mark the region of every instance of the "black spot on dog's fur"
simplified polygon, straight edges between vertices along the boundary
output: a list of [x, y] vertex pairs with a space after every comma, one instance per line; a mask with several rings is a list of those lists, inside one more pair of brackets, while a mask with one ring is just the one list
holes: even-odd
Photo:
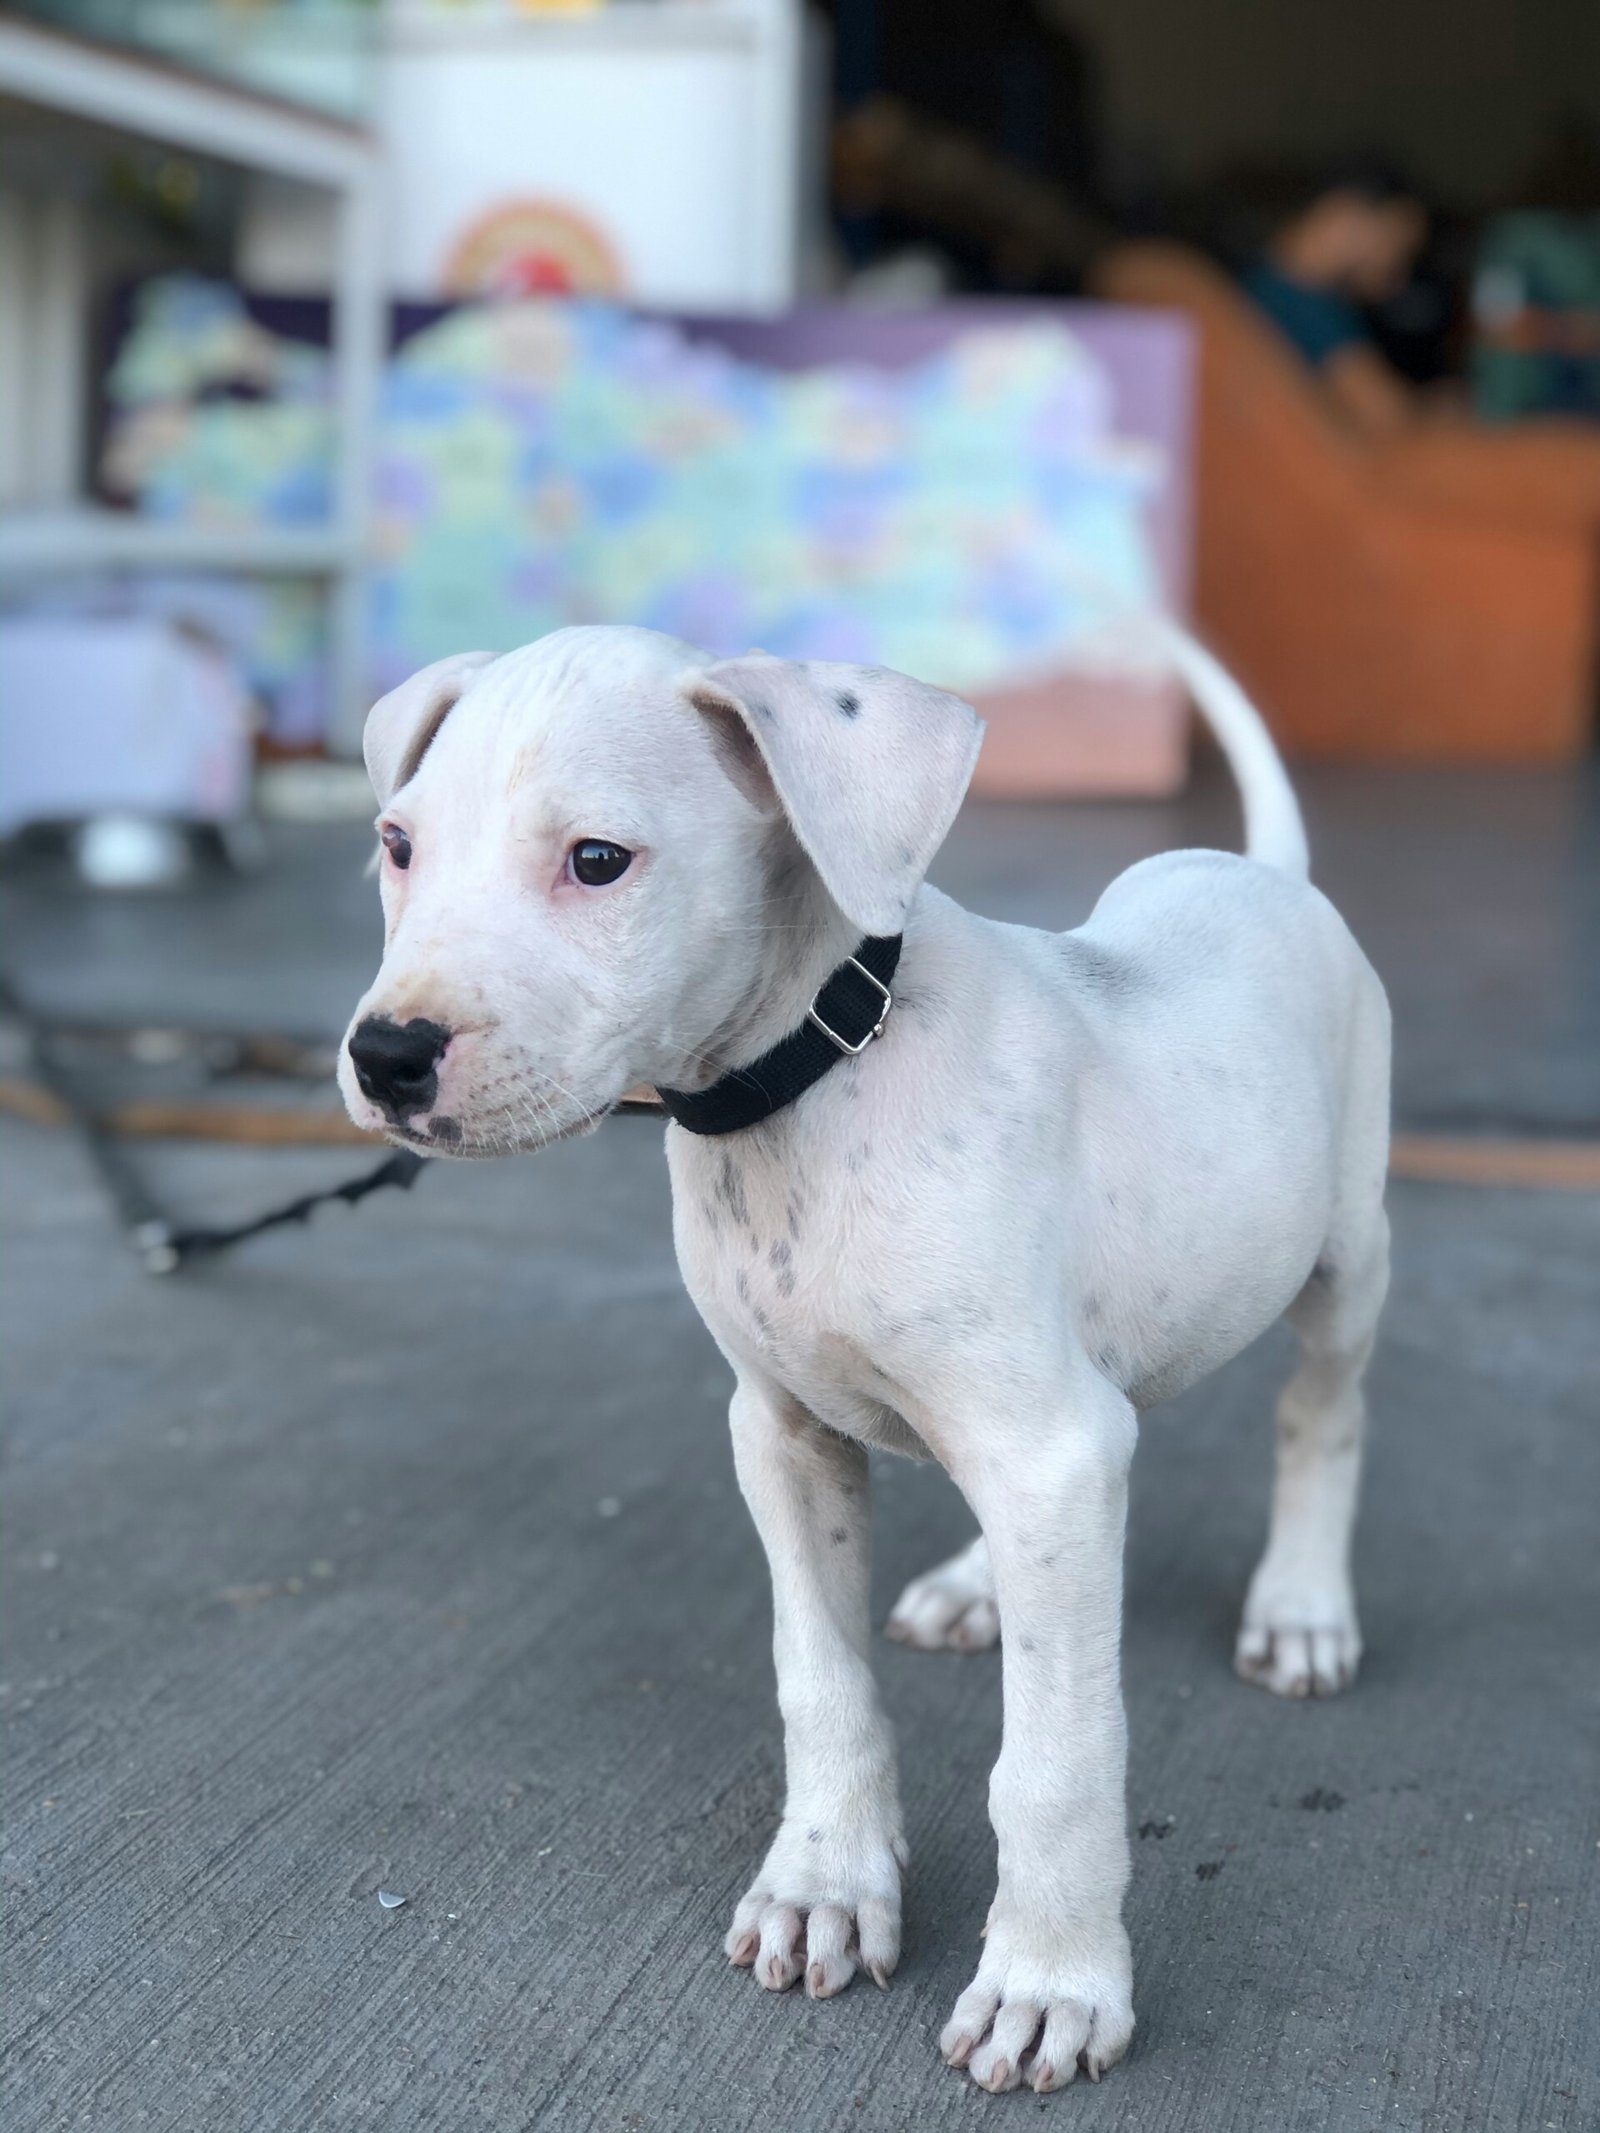
[[742, 1227], [748, 1227], [750, 1222], [748, 1203], [743, 1184], [742, 1172], [729, 1153], [724, 1153], [715, 1189], [717, 1199], [726, 1206], [735, 1222]]
[[786, 1298], [793, 1297], [796, 1285], [796, 1277], [792, 1262], [793, 1257], [791, 1244], [780, 1239], [771, 1244], [767, 1255], [769, 1263], [774, 1273], [776, 1285], [780, 1295]]
[[829, 1538], [832, 1545], [838, 1546], [847, 1543], [850, 1537], [848, 1529], [841, 1527], [831, 1529]]
[[431, 1119], [429, 1126], [430, 1135], [434, 1140], [447, 1145], [459, 1143], [462, 1137], [460, 1125], [454, 1117], [447, 1115], [438, 1115]]
[[1057, 944], [1067, 956], [1080, 983], [1109, 1000], [1124, 998], [1138, 989], [1138, 973], [1129, 961], [1073, 934], [1060, 937]]
[[836, 697], [837, 708], [844, 716], [852, 719], [859, 715], [860, 707], [859, 698], [851, 692], [841, 690]]

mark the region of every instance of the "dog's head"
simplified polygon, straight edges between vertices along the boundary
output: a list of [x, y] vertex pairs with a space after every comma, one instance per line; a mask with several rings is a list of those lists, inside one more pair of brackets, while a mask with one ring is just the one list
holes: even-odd
[[574, 627], [508, 655], [462, 654], [423, 670], [374, 707], [364, 745], [376, 794], [386, 943], [380, 974], [357, 1009], [340, 1058], [340, 1082], [353, 1119], [412, 1145], [458, 1156], [527, 1150], [592, 1126], [637, 1081], [696, 1090], [752, 1057], [799, 1019], [814, 988], [861, 936], [897, 932], [969, 781], [982, 729], [962, 700], [885, 670], [755, 656], [723, 662], [654, 631]]

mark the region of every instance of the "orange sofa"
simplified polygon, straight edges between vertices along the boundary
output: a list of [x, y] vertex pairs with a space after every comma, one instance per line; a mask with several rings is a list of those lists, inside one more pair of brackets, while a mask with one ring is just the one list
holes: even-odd
[[1287, 749], [1307, 755], [1540, 762], [1571, 761], [1593, 738], [1600, 628], [1600, 431], [1567, 424], [1525, 424], [1503, 430], [1440, 424], [1379, 445], [1356, 440], [1331, 417], [1296, 351], [1203, 256], [1178, 245], [1124, 244], [1103, 255], [1092, 276], [1093, 294], [1117, 302], [1184, 311], [1197, 323], [1200, 355], [1197, 461], [1196, 614], [1201, 630], [1259, 697]]

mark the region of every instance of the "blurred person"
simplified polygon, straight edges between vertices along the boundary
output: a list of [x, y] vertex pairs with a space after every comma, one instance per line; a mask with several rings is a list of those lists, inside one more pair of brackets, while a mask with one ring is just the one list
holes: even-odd
[[1275, 223], [1260, 254], [1244, 271], [1243, 283], [1250, 296], [1305, 359], [1337, 416], [1361, 434], [1371, 437], [1394, 435], [1436, 408], [1385, 357], [1363, 311], [1391, 301], [1409, 281], [1429, 232], [1429, 210], [1399, 175], [1380, 163], [1360, 163], [1328, 171], [1303, 189], [1297, 202]]

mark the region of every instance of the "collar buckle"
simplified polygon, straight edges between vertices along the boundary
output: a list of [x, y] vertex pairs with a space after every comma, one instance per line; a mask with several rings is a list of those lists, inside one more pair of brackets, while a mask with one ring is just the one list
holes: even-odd
[[[807, 1010], [806, 1020], [815, 1027], [846, 1057], [857, 1057], [883, 1032], [893, 1005], [893, 998], [890, 988], [879, 980], [857, 957], [848, 957], [844, 966], [853, 970], [881, 997], [882, 1005], [874, 1024], [858, 1042], [852, 1043], [825, 1020], [818, 1010], [818, 1004], [825, 986], [818, 991]], [[835, 972], [827, 982], [832, 983], [839, 973]]]

